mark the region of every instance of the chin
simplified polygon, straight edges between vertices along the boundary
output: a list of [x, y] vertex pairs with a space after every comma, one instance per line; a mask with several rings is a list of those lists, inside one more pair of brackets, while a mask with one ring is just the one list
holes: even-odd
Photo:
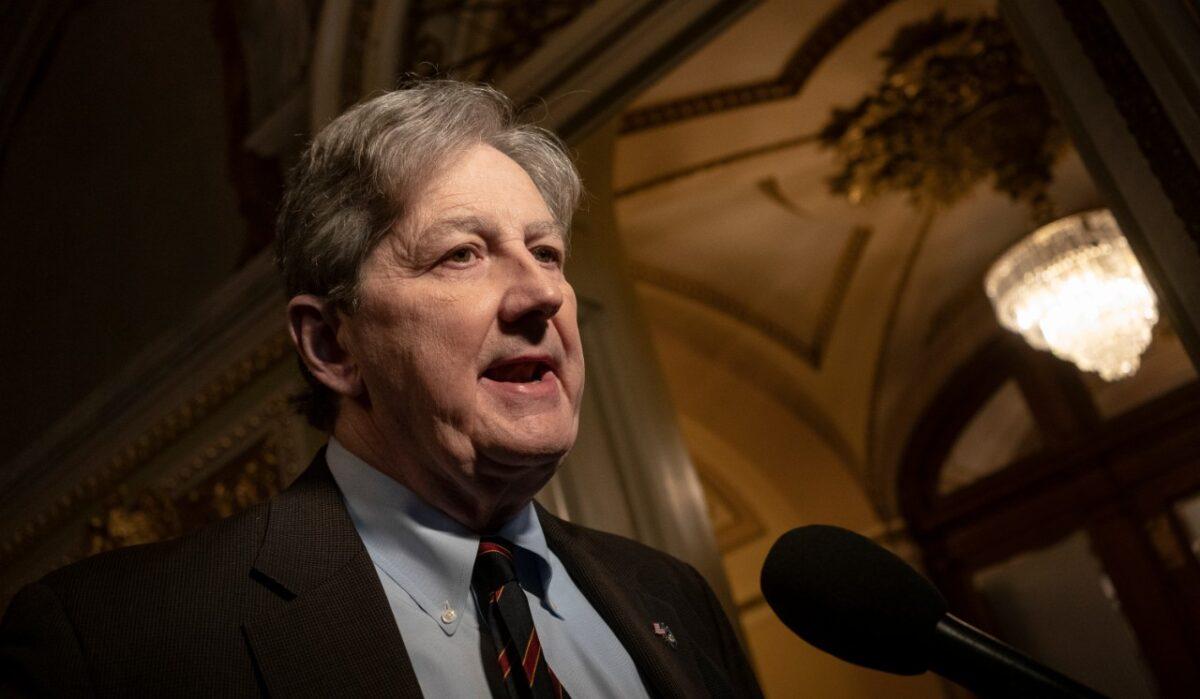
[[512, 467], [545, 468], [556, 469], [575, 443], [578, 429], [578, 419], [572, 416], [550, 420], [542, 419], [527, 419], [495, 423], [487, 430], [479, 432], [473, 440], [477, 452], [492, 462]]
[[562, 462], [570, 448], [570, 444], [494, 444], [479, 447], [479, 453], [502, 469], [507, 466], [510, 474], [513, 468], [534, 470], [545, 469], [552, 473]]

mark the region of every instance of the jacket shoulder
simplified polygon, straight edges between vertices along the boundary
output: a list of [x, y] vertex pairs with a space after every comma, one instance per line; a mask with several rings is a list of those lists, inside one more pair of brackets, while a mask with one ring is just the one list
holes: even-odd
[[569, 547], [576, 556], [587, 556], [607, 570], [607, 577], [623, 588], [634, 589], [646, 599], [652, 598], [665, 602], [675, 615], [668, 623], [693, 650], [700, 679], [713, 696], [761, 697], [761, 691], [735, 632], [709, 583], [692, 565], [671, 555], [625, 537], [566, 522], [553, 516], [543, 518], [543, 529], [552, 530], [559, 545]]
[[670, 554], [624, 536], [572, 523], [540, 510], [544, 529], [548, 520], [551, 528], [557, 530], [559, 540], [569, 541], [569, 545], [586, 550], [591, 556], [619, 575], [626, 575], [636, 570], [642, 579], [659, 579], [674, 586], [684, 582], [689, 586], [698, 585], [706, 589], [708, 585], [699, 572], [690, 564]]
[[675, 569], [691, 569], [690, 564], [672, 555], [631, 538], [566, 521], [540, 509], [539, 514], [544, 527], [549, 519], [551, 527], [557, 529], [561, 537], [567, 540], [573, 545], [581, 545], [593, 552], [599, 552], [604, 558], [631, 563], [649, 562], [667, 565]]
[[0, 672], [10, 684], [0, 681], [0, 694], [69, 695], [116, 692], [175, 695], [194, 693], [200, 687], [253, 687], [253, 670], [242, 648], [241, 623], [263, 605], [269, 593], [250, 576], [258, 543], [265, 530], [267, 507], [255, 506], [238, 515], [209, 525], [181, 538], [98, 554], [51, 573], [17, 592], [0, 623]]

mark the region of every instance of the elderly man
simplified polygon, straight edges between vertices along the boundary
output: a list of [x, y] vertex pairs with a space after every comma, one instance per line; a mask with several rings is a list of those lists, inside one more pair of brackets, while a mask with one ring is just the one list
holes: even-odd
[[560, 521], [531, 500], [554, 473], [575, 440], [585, 373], [573, 292], [564, 275], [569, 226], [581, 190], [578, 175], [559, 142], [547, 132], [515, 121], [507, 98], [487, 87], [438, 80], [384, 95], [351, 109], [319, 134], [295, 169], [280, 218], [277, 255], [288, 289], [288, 325], [311, 390], [304, 403], [310, 422], [332, 433], [328, 445], [296, 483], [270, 502], [179, 540], [100, 555], [52, 574], [15, 597], [0, 631], [0, 668], [10, 689], [36, 694], [519, 697], [757, 696], [759, 689], [718, 602], [694, 568], [636, 543]]

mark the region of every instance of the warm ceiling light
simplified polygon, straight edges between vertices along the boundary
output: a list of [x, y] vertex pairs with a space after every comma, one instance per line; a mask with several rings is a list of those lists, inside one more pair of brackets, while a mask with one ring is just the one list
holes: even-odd
[[1062, 218], [1040, 228], [1005, 253], [988, 271], [984, 287], [1003, 326], [1021, 334], [1034, 349], [1047, 350], [1085, 370], [1096, 372], [1110, 382], [1136, 373], [1140, 357], [1150, 342], [1152, 329], [1158, 319], [1156, 298], [1111, 212], [1104, 208]]

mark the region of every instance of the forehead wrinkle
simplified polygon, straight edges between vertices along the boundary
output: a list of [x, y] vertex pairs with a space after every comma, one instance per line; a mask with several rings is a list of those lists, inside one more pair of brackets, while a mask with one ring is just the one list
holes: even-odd
[[436, 236], [454, 232], [483, 230], [495, 227], [487, 219], [474, 215], [448, 217], [439, 219], [424, 228], [421, 233], [422, 237]]

